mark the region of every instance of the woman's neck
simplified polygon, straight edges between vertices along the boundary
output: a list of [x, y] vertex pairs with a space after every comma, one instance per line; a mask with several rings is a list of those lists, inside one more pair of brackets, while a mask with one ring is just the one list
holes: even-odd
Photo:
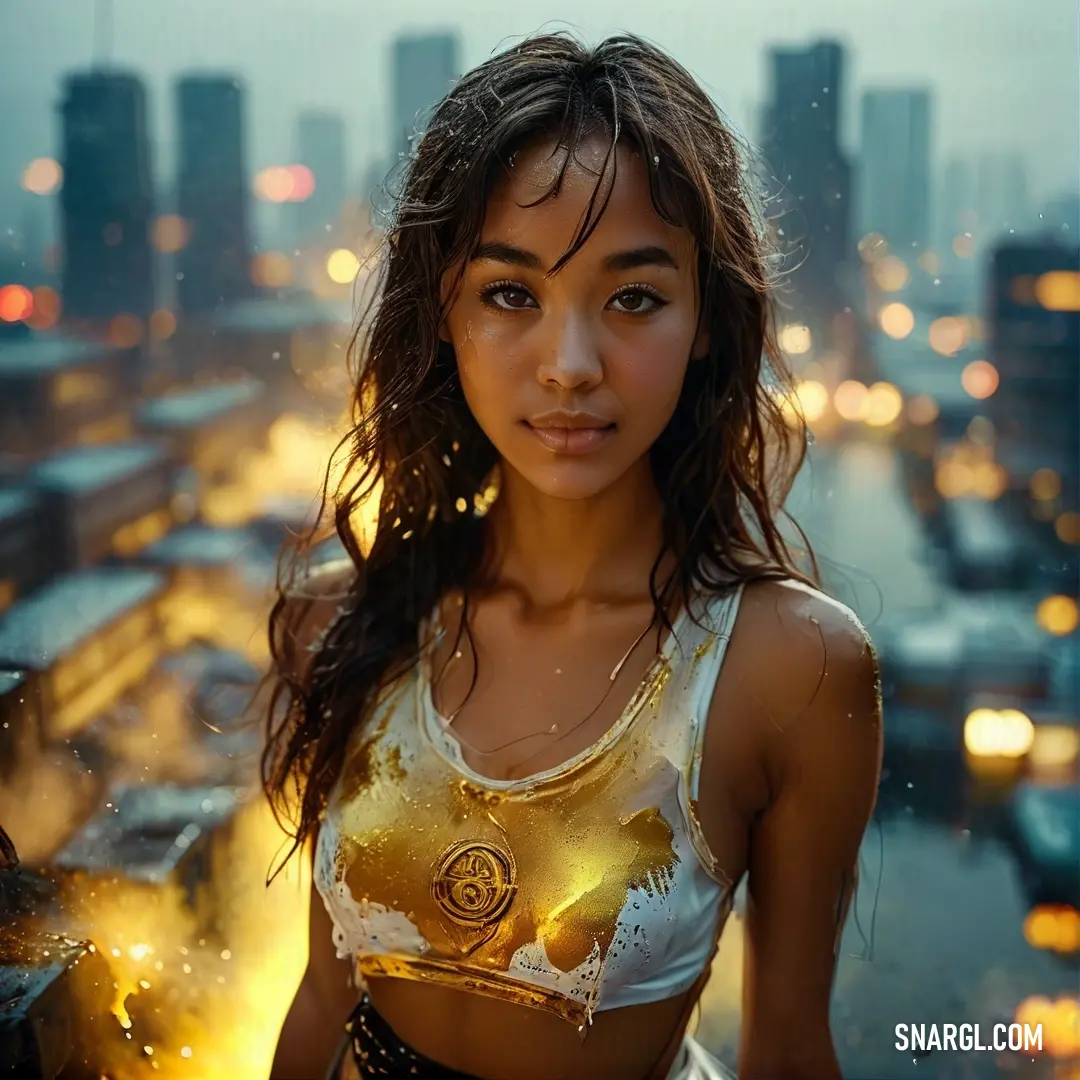
[[599, 495], [588, 499], [561, 499], [544, 495], [504, 463], [499, 495], [488, 517], [489, 566], [494, 585], [518, 589], [531, 605], [545, 608], [571, 606], [577, 601], [608, 603], [646, 593], [652, 568], [663, 544], [663, 503], [653, 481], [647, 458]]

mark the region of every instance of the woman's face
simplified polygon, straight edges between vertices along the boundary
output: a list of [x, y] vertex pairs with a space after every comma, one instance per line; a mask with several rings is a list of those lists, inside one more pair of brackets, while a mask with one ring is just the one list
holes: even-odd
[[[647, 453], [674, 413], [689, 360], [707, 351], [707, 333], [698, 330], [699, 296], [693, 236], [660, 220], [652, 206], [642, 157], [619, 146], [617, 175], [607, 208], [589, 240], [552, 279], [543, 275], [569, 246], [584, 217], [606, 152], [606, 143], [596, 138], [584, 143], [566, 172], [560, 194], [532, 208], [522, 208], [549, 187], [567, 151], [552, 157], [553, 140], [517, 154], [511, 176], [503, 181], [490, 198], [477, 255], [471, 260], [442, 332], [455, 349], [460, 379], [469, 407], [505, 463], [540, 492], [559, 498], [584, 499], [599, 494], [637, 465], [647, 465]], [[611, 187], [611, 164], [598, 197]]]

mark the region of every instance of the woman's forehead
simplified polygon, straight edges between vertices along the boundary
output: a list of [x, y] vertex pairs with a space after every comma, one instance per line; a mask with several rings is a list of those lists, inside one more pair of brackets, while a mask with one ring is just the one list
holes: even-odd
[[[566, 147], [557, 147], [554, 138], [530, 146], [515, 154], [489, 199], [481, 241], [497, 240], [515, 244], [538, 253], [555, 252], [548, 265], [567, 248], [584, 220], [595, 195], [593, 214], [608, 200], [604, 212], [585, 246], [602, 255], [609, 249], [657, 244], [679, 249], [676, 255], [685, 256], [693, 247], [693, 238], [686, 230], [662, 221], [653, 204], [644, 159], [633, 147], [620, 144], [604, 168], [610, 140], [594, 136], [581, 142], [569, 161]], [[557, 194], [536, 202], [551, 190], [564, 164], [566, 168]]]

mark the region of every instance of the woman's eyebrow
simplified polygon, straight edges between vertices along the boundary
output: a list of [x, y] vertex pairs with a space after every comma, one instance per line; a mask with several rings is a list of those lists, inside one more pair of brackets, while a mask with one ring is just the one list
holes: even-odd
[[[677, 260], [669, 250], [659, 245], [648, 245], [643, 247], [609, 254], [603, 261], [602, 269], [607, 272], [630, 270], [649, 265], [678, 270]], [[490, 241], [479, 244], [470, 258], [470, 262], [495, 261], [541, 271], [545, 270], [542, 260], [534, 253], [504, 242]]]

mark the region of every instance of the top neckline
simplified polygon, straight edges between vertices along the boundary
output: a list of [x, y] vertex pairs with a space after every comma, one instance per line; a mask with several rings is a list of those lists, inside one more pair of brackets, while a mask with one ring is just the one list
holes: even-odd
[[538, 772], [514, 779], [496, 779], [478, 772], [465, 761], [462, 744], [453, 732], [451, 724], [437, 709], [434, 703], [431, 677], [432, 645], [444, 631], [437, 617], [438, 607], [424, 624], [425, 643], [416, 674], [417, 720], [429, 743], [439, 755], [469, 782], [489, 790], [508, 792], [524, 789], [567, 776], [606, 750], [622, 736], [641, 712], [644, 704], [651, 695], [658, 677], [671, 663], [671, 656], [689, 615], [687, 604], [682, 604], [660, 649], [655, 655], [616, 721], [593, 742], [564, 762]]

